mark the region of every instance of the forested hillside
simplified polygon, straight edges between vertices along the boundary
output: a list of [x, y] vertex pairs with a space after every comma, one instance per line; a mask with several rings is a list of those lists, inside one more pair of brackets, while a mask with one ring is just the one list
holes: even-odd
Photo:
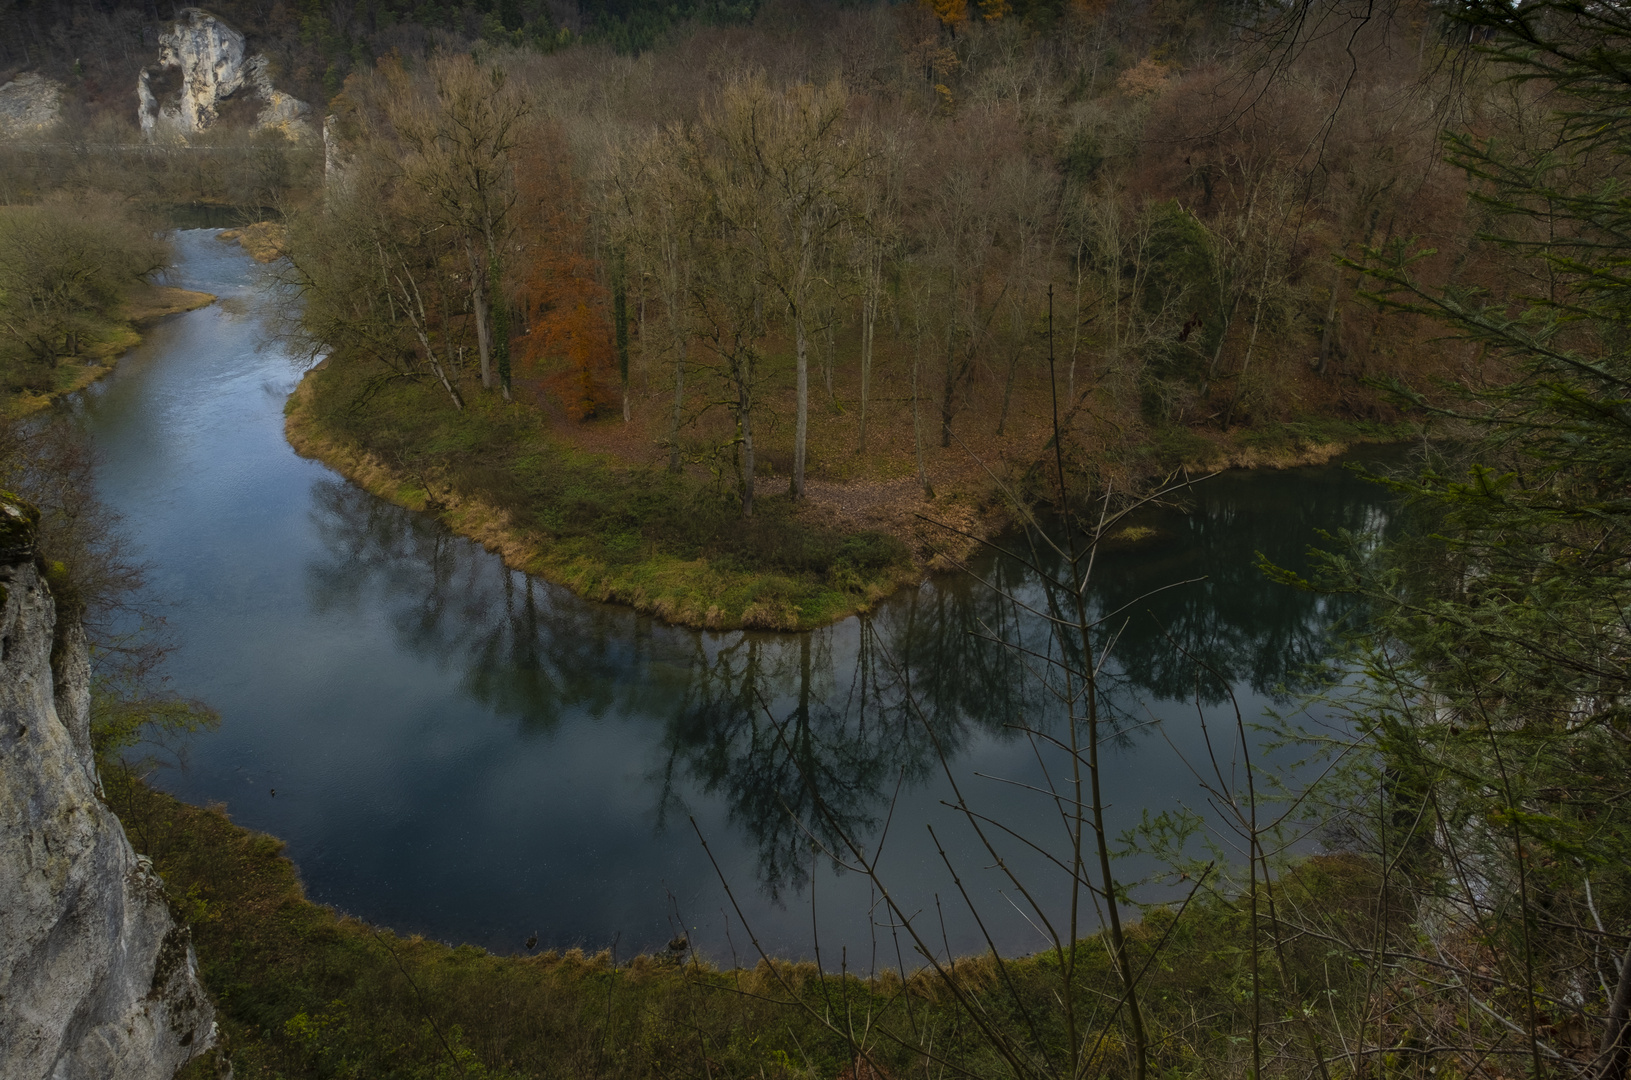
[[[327, 193], [294, 217], [291, 252], [313, 355], [329, 354], [290, 421], [297, 444], [375, 475], [374, 490], [446, 511], [537, 572], [686, 621], [804, 626], [850, 608], [963, 541], [916, 518], [929, 498], [939, 519], [977, 536], [1049, 490], [1039, 463], [1052, 442], [1056, 393], [1062, 446], [1088, 485], [1127, 482], [1181, 467], [1315, 458], [1359, 437], [1397, 437], [1399, 415], [1376, 386], [1397, 377], [1425, 383], [1482, 361], [1407, 318], [1385, 317], [1361, 298], [1352, 258], [1409, 238], [1436, 251], [1418, 270], [1437, 281], [1496, 282], [1504, 271], [1477, 243], [1464, 175], [1443, 163], [1438, 142], [1451, 119], [1519, 139], [1539, 136], [1531, 94], [1492, 77], [1464, 33], [1425, 6], [1366, 21], [1322, 9], [1289, 33], [1273, 11], [1109, 4], [1020, 13], [1002, 6], [770, 7], [745, 26], [696, 26], [637, 56], [602, 45], [385, 58], [334, 97]], [[674, 576], [730, 578], [745, 566], [779, 573], [724, 604], [676, 590]], [[876, 534], [848, 557], [838, 534]]]
[[690, 623], [808, 626], [860, 606], [1059, 491], [1040, 467], [1058, 422], [1069, 465], [1088, 485], [1133, 483], [1177, 468], [1316, 460], [1359, 438], [1400, 438], [1408, 429], [1380, 385], [1481, 373], [1485, 354], [1446, 346], [1414, 317], [1385, 316], [1361, 297], [1355, 259], [1399, 241], [1434, 250], [1416, 269], [1436, 283], [1502, 284], [1463, 174], [1442, 161], [1442, 133], [1462, 128], [1521, 143], [1547, 137], [1539, 95], [1493, 74], [1466, 29], [1432, 5], [1401, 5], [1374, 19], [1342, 10], [1156, 3], [823, 5], [779, 2], [761, 9], [548, 9], [535, 5], [217, 5], [282, 87], [330, 119], [298, 137], [250, 127], [228, 97], [217, 122], [179, 144], [135, 134], [133, 91], [164, 22], [133, 6], [17, 7], [7, 54], [65, 81], [65, 123], [54, 133], [10, 140], [0, 155], [0, 197], [29, 203], [52, 191], [109, 189], [150, 207], [201, 201], [286, 214], [309, 354], [330, 358], [295, 401], [291, 437], [386, 495], [442, 514], [538, 573]]
[[[691, 625], [815, 625], [868, 603], [1061, 491], [1043, 464], [1056, 443], [1084, 488], [1133, 484], [1177, 469], [1317, 460], [1356, 440], [1400, 438], [1410, 431], [1384, 384], [1486, 376], [1487, 353], [1448, 345], [1415, 316], [1386, 315], [1360, 295], [1359, 261], [1398, 242], [1426, 251], [1414, 270], [1432, 283], [1504, 287], [1510, 267], [1476, 238], [1483, 214], [1439, 149], [1445, 131], [1466, 130], [1522, 145], [1548, 137], [1542, 95], [1491, 70], [1473, 33], [1435, 6], [1403, 4], [1373, 18], [1342, 9], [1146, 3], [818, 5], [785, 1], [754, 10], [549, 10], [529, 4], [217, 6], [279, 85], [316, 109], [303, 133], [256, 127], [228, 96], [216, 121], [181, 140], [144, 140], [131, 125], [136, 77], [180, 79], [179, 69], [150, 67], [163, 19], [131, 6], [15, 7], [7, 55], [64, 81], [65, 121], [50, 133], [9, 139], [0, 155], [0, 196], [29, 204], [51, 192], [108, 189], [148, 207], [200, 201], [286, 216], [300, 335], [322, 365], [292, 404], [290, 438], [386, 496], [439, 513], [536, 573]], [[39, 372], [75, 349], [64, 329], [29, 346]], [[15, 364], [17, 387], [55, 381]]]

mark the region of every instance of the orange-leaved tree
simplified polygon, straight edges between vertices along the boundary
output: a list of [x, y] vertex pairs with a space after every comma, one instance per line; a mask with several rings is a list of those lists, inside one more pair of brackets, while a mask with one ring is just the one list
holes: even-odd
[[967, 0], [919, 0], [922, 4], [930, 9], [936, 18], [950, 33], [952, 37], [956, 37], [957, 29], [968, 21], [969, 15]]
[[517, 167], [519, 233], [523, 247], [518, 299], [525, 328], [517, 350], [524, 379], [540, 394], [557, 396], [569, 418], [580, 421], [596, 416], [613, 403], [615, 395], [609, 388], [614, 353], [607, 291], [590, 250], [586, 209], [580, 185], [573, 174], [563, 137], [551, 123], [537, 124], [518, 148]]

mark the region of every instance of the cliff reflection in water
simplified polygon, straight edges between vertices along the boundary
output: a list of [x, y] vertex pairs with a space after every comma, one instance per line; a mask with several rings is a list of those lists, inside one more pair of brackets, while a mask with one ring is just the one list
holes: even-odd
[[[312, 510], [326, 555], [307, 569], [311, 602], [319, 611], [384, 600], [397, 640], [420, 661], [455, 674], [468, 697], [518, 722], [525, 736], [548, 738], [564, 716], [584, 715], [654, 726], [660, 733], [646, 768], [653, 830], [675, 832], [677, 844], [695, 844], [686, 819], [697, 799], [719, 800], [744, 841], [756, 851], [759, 885], [774, 900], [805, 888], [812, 870], [811, 837], [838, 850], [838, 832], [874, 837], [897, 790], [933, 783], [943, 754], [956, 763], [976, 739], [1017, 740], [1021, 724], [1046, 731], [1061, 720], [1061, 705], [1028, 671], [1021, 652], [994, 644], [991, 637], [1050, 652], [1046, 623], [1024, 608], [1046, 609], [1049, 600], [1038, 578], [1014, 558], [988, 557], [976, 569], [996, 587], [953, 576], [891, 598], [870, 615], [808, 634], [704, 633], [668, 627], [629, 612], [583, 601], [512, 571], [432, 523], [338, 481], [316, 485]], [[1118, 635], [1105, 683], [1130, 751], [1149, 738], [1148, 716], [1193, 716], [1195, 698], [1214, 704], [1226, 695], [1204, 663], [1237, 687], [1274, 700], [1308, 687], [1330, 652], [1331, 624], [1352, 614], [1335, 601], [1267, 583], [1255, 567], [1257, 553], [1295, 568], [1318, 530], [1377, 531], [1387, 526], [1383, 492], [1338, 469], [1316, 469], [1273, 475], [1229, 474], [1205, 481], [1174, 505], [1146, 512], [1137, 524], [1157, 531], [1150, 543], [1101, 555], [1095, 577], [1094, 609], [1123, 612], [1104, 628]], [[1047, 552], [1018, 535], [1003, 541], [1015, 550]], [[1202, 581], [1147, 596], [1151, 591], [1187, 578]], [[1056, 555], [1042, 564], [1062, 575]]]

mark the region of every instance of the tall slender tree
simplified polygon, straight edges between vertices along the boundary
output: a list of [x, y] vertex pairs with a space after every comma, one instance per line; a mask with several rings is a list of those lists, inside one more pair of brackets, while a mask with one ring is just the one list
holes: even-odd
[[428, 64], [428, 80], [412, 78], [398, 63], [382, 67], [387, 80], [386, 113], [405, 154], [400, 164], [409, 181], [424, 191], [444, 224], [460, 231], [470, 275], [470, 296], [476, 325], [482, 386], [493, 389], [495, 373], [506, 400], [510, 395], [509, 318], [504, 286], [503, 248], [509, 239], [516, 197], [511, 158], [530, 105], [501, 68], [484, 66], [468, 55], [438, 55]]
[[838, 80], [819, 87], [805, 83], [780, 92], [772, 89], [762, 76], [752, 75], [730, 84], [704, 116], [704, 124], [715, 132], [722, 161], [721, 177], [754, 202], [752, 220], [743, 220], [744, 236], [758, 247], [765, 288], [783, 304], [793, 329], [796, 370], [795, 436], [790, 493], [795, 500], [803, 496], [807, 456], [809, 340], [820, 270], [842, 224], [854, 176], [868, 156], [864, 141], [844, 128], [847, 91]]

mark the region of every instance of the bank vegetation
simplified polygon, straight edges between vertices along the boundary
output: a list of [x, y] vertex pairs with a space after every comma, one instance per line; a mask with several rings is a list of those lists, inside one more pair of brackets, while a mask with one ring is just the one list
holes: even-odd
[[110, 196], [58, 194], [31, 205], [0, 206], [0, 409], [14, 416], [42, 409], [53, 399], [80, 388], [110, 370], [116, 358], [139, 340], [136, 327], [157, 317], [198, 307], [215, 299], [209, 295], [157, 284], [153, 279], [170, 263], [169, 245], [158, 237], [156, 224]]
[[[1464, 175], [1442, 163], [1438, 140], [1450, 117], [1501, 132], [1534, 130], [1539, 105], [1492, 75], [1436, 11], [1428, 9], [1305, 39], [1277, 53], [1274, 21], [1085, 4], [1028, 19], [1006, 10], [907, 5], [837, 10], [820, 20], [796, 7], [768, 9], [749, 27], [698, 28], [635, 58], [602, 47], [389, 58], [350, 77], [334, 103], [339, 151], [323, 199], [291, 220], [290, 253], [311, 355], [325, 357], [290, 426], [309, 447], [335, 446], [393, 476], [373, 489], [416, 505], [482, 503], [519, 550], [578, 545], [578, 554], [518, 562], [562, 580], [607, 581], [616, 562], [696, 561], [726, 575], [756, 517], [891, 540], [890, 565], [874, 569], [759, 551], [748, 562], [785, 568], [805, 594], [846, 593], [846, 602], [767, 599], [768, 620], [723, 603], [720, 625], [805, 626], [859, 606], [886, 584], [956, 560], [1034, 501], [1059, 497], [1048, 476], [1055, 396], [1068, 468], [1092, 485], [1127, 483], [1180, 468], [1319, 460], [1360, 438], [1398, 438], [1407, 430], [1376, 380], [1449, 376], [1479, 359], [1445, 348], [1418, 319], [1382, 317], [1363, 302], [1349, 257], [1407, 235], [1431, 238], [1433, 278], [1499, 281], [1504, 269], [1478, 243]], [[670, 489], [712, 524], [674, 548], [630, 511], [560, 500], [525, 475], [565, 459], [598, 462], [610, 489]], [[626, 581], [602, 591], [690, 621], [713, 606]], [[513, 428], [500, 446], [482, 434], [496, 408]]]

